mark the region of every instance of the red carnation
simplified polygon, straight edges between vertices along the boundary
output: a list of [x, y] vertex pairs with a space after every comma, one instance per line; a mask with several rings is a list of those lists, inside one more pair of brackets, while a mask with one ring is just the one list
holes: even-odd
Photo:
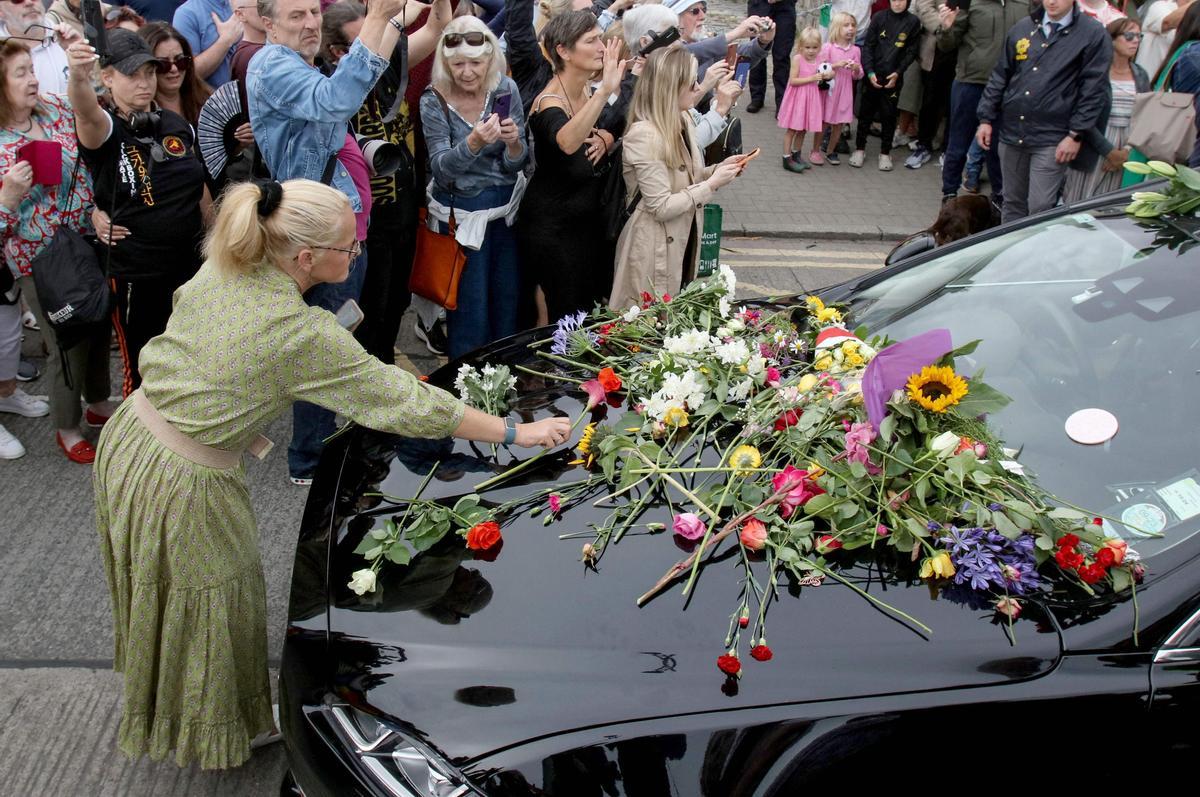
[[740, 672], [741, 666], [739, 659], [734, 655], [726, 654], [718, 657], [717, 662], [718, 668], [723, 672], [729, 675], [736, 675]]
[[494, 521], [485, 521], [474, 526], [467, 532], [466, 543], [468, 548], [474, 550], [488, 550], [501, 541], [501, 534], [499, 525]]
[[1099, 517], [1094, 517], [1091, 524], [1098, 526], [1103, 526], [1103, 519]]
[[1087, 584], [1095, 584], [1103, 578], [1106, 572], [1104, 567], [1096, 563], [1079, 568], [1077, 572], [1082, 581]]
[[1070, 547], [1062, 547], [1055, 553], [1055, 558], [1060, 567], [1066, 570], [1076, 569], [1083, 564], [1084, 557], [1076, 552], [1074, 548]]
[[1061, 548], [1074, 548], [1079, 544], [1080, 540], [1076, 535], [1068, 533], [1057, 540], [1056, 545]]
[[774, 423], [774, 427], [775, 431], [781, 431], [791, 426], [795, 425], [799, 422], [802, 412], [797, 410], [789, 409], [784, 412]]
[[641, 297], [642, 305], [643, 309], [647, 308], [654, 303], [654, 297], [648, 292], [642, 290]]
[[619, 390], [622, 385], [622, 381], [611, 367], [605, 367], [598, 372], [597, 379], [606, 392], [611, 392]]
[[750, 648], [750, 654], [756, 661], [769, 661], [773, 656], [771, 649], [765, 644], [761, 644]]
[[1106, 547], [1102, 547], [1095, 553], [1095, 560], [1096, 564], [1106, 569], [1111, 567], [1116, 563], [1114, 551], [1110, 548]]
[[740, 617], [738, 623], [741, 628], [746, 628], [749, 624], [749, 618], [745, 616]]

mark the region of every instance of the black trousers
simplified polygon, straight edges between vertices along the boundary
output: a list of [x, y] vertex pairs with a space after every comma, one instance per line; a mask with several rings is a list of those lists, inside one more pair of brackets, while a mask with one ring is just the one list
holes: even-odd
[[[795, 4], [795, 0], [780, 0], [772, 4], [766, 0], [747, 0], [747, 15], [769, 17], [775, 25], [776, 30], [769, 59], [772, 63], [772, 80], [774, 87], [775, 105], [779, 106], [786, 90], [790, 71], [790, 57], [796, 33], [797, 18]], [[751, 100], [765, 105], [767, 66], [765, 58], [750, 69], [748, 83]]]
[[402, 185], [396, 201], [373, 205], [366, 244], [370, 266], [366, 273], [359, 303], [365, 317], [354, 335], [368, 352], [387, 364], [395, 364], [395, 346], [402, 318], [410, 303], [409, 281], [415, 249], [418, 206], [415, 187]]
[[113, 325], [123, 362], [123, 376], [122, 395], [127, 397], [141, 385], [141, 379], [138, 364], [141, 350], [149, 340], [163, 333], [171, 312], [173, 292], [190, 278], [190, 274], [186, 276], [171, 276], [130, 280], [112, 277], [111, 282], [115, 295], [115, 305], [113, 309]]
[[898, 104], [902, 81], [898, 81], [896, 86], [890, 89], [876, 88], [870, 84], [869, 79], [863, 79], [856, 133], [856, 149], [861, 150], [865, 148], [871, 123], [878, 119], [881, 125], [881, 154], [890, 154], [898, 117]]
[[921, 106], [918, 119], [918, 142], [927, 149], [932, 149], [932, 144], [942, 120], [949, 112], [951, 88], [954, 78], [957, 56], [956, 52], [947, 53], [940, 51], [936, 52], [932, 70], [922, 73], [923, 92]]

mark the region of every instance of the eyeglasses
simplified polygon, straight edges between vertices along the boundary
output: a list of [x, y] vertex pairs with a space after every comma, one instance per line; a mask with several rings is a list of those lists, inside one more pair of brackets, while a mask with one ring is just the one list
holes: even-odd
[[447, 48], [452, 49], [457, 48], [465, 42], [468, 46], [475, 47], [482, 46], [487, 40], [486, 34], [479, 32], [469, 32], [465, 33], [451, 33], [444, 36], [442, 41]]
[[707, 12], [707, 3], [700, 3], [689, 8], [687, 12], [688, 13], [694, 16], [698, 16]]
[[1142, 39], [1144, 34], [1142, 32], [1126, 31], [1121, 34], [1122, 38], [1126, 41], [1130, 42], [1139, 41]]
[[336, 247], [318, 246], [309, 247], [315, 249], [321, 249], [331, 251], [336, 251], [348, 254], [351, 261], [355, 260], [361, 252], [361, 243], [356, 241], [350, 249]]
[[191, 68], [193, 61], [192, 57], [184, 54], [178, 54], [173, 59], [162, 57], [155, 59], [155, 71], [159, 74], [166, 74], [170, 72], [173, 66], [182, 73]]

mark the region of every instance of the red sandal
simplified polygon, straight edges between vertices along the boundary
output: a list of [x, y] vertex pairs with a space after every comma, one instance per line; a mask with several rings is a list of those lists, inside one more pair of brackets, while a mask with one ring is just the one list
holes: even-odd
[[86, 424], [92, 427], [101, 427], [109, 420], [111, 416], [100, 415], [89, 408], [85, 408], [84, 420]]
[[96, 456], [96, 451], [93, 445], [86, 440], [82, 440], [74, 445], [68, 450], [60, 434], [56, 432], [56, 440], [60, 448], [65, 454], [70, 461], [82, 464], [92, 464]]

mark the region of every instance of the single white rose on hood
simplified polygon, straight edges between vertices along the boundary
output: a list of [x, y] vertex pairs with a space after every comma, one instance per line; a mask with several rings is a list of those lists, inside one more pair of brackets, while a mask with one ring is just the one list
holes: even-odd
[[369, 592], [373, 592], [376, 587], [376, 574], [373, 569], [367, 568], [353, 572], [351, 580], [348, 585], [357, 595], [361, 596]]

